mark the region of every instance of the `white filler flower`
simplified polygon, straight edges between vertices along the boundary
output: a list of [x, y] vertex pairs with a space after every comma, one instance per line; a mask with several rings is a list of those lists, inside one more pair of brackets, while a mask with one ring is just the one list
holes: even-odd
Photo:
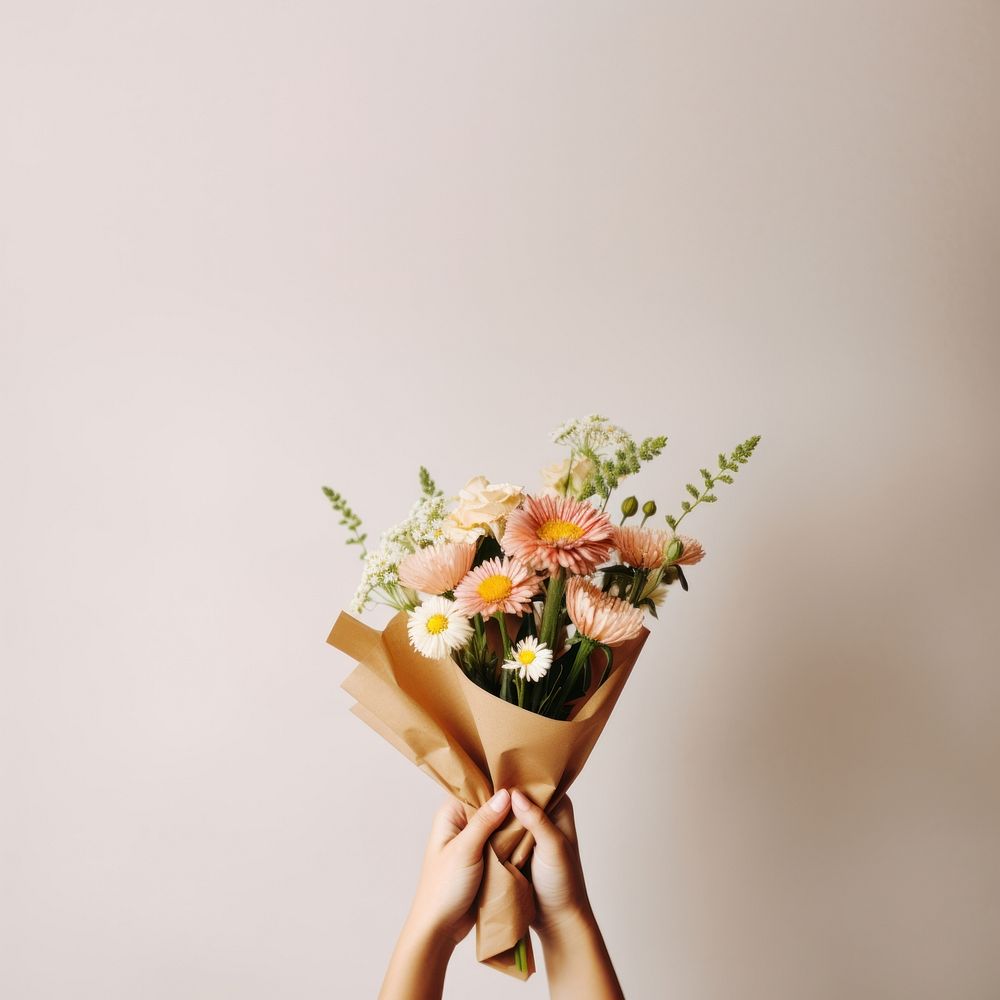
[[454, 602], [442, 597], [433, 597], [426, 600], [413, 611], [408, 612], [408, 631], [411, 645], [424, 656], [433, 659], [442, 659], [465, 644], [473, 633], [468, 619], [457, 611]]
[[504, 669], [515, 670], [521, 678], [531, 681], [538, 681], [546, 675], [552, 663], [552, 652], [545, 643], [540, 643], [535, 636], [527, 636], [518, 643], [513, 651], [513, 659], [503, 664]]

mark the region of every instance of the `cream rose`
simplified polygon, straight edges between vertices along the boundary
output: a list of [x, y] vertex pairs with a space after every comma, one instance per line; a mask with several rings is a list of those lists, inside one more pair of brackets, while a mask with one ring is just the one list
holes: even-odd
[[576, 497], [590, 477], [594, 470], [594, 463], [589, 459], [583, 456], [577, 456], [572, 461], [568, 458], [548, 466], [542, 470], [542, 477], [545, 487], [542, 492], [544, 495], [557, 496], [567, 495]]
[[506, 516], [520, 505], [525, 495], [522, 487], [504, 483], [490, 483], [484, 476], [477, 476], [470, 480], [458, 494], [457, 505], [446, 517], [442, 525], [445, 536], [450, 541], [472, 542], [479, 537], [489, 534], [498, 539], [502, 538]]

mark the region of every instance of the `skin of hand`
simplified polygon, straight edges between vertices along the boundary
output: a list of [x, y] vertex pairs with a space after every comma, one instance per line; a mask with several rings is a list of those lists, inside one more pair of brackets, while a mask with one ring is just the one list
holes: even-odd
[[624, 996], [588, 898], [579, 852], [572, 805], [565, 796], [549, 814], [515, 788], [511, 794], [513, 814], [535, 839], [530, 869], [536, 902], [536, 916], [533, 925], [542, 943], [551, 1000], [624, 1000]]
[[410, 918], [457, 943], [465, 937], [476, 922], [472, 907], [482, 879], [484, 865], [483, 854], [487, 840], [504, 821], [510, 809], [510, 795], [506, 789], [501, 789], [467, 821], [464, 807], [455, 799], [447, 800], [435, 814]]
[[511, 797], [515, 816], [536, 840], [531, 862], [531, 875], [536, 901], [536, 916], [532, 925], [541, 936], [563, 924], [589, 916], [591, 912], [579, 852], [572, 804], [568, 797], [563, 797], [549, 815], [523, 793], [515, 789]]
[[476, 921], [472, 908], [483, 875], [483, 852], [488, 838], [504, 821], [510, 810], [510, 793], [502, 788], [468, 820], [461, 802], [451, 798], [440, 807], [434, 817], [414, 900], [393, 954], [379, 996], [380, 1000], [440, 1000], [447, 967], [454, 948], [468, 933]]

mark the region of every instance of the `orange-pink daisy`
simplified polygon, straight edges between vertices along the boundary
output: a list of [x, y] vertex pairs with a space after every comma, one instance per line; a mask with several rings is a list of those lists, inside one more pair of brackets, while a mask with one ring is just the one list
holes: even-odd
[[579, 632], [588, 639], [611, 646], [619, 645], [638, 635], [643, 627], [643, 609], [634, 607], [626, 601], [603, 592], [590, 581], [582, 577], [572, 577], [566, 586], [566, 607], [571, 620]]
[[666, 547], [673, 537], [669, 532], [655, 529], [645, 529], [633, 526], [618, 526], [613, 528], [614, 547], [619, 552], [622, 562], [630, 566], [647, 570], [657, 568], [665, 562]]
[[504, 550], [534, 569], [553, 573], [562, 568], [574, 574], [589, 574], [607, 558], [612, 548], [612, 524], [608, 515], [589, 504], [570, 497], [543, 496], [527, 496], [521, 507], [508, 515], [503, 542]]
[[690, 536], [682, 535], [671, 536], [669, 540], [677, 539], [682, 545], [682, 551], [679, 557], [671, 561], [671, 565], [693, 565], [698, 563], [704, 558], [705, 552], [701, 543], [696, 539]]
[[500, 611], [521, 616], [530, 606], [532, 597], [539, 591], [542, 581], [530, 568], [518, 560], [505, 557], [486, 560], [468, 573], [455, 589], [456, 608], [463, 614], [469, 617], [478, 614], [488, 616]]
[[468, 572], [474, 559], [476, 548], [474, 544], [447, 542], [420, 549], [406, 556], [399, 564], [399, 579], [404, 586], [423, 593], [438, 596], [454, 589], [456, 585]]

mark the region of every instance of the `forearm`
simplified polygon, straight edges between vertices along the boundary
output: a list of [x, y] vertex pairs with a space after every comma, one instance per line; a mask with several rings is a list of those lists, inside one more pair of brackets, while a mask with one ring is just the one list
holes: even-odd
[[448, 963], [454, 949], [454, 943], [445, 936], [423, 926], [411, 917], [405, 923], [392, 955], [379, 995], [379, 1000], [441, 1000]]
[[539, 931], [543, 950], [551, 1000], [578, 1000], [585, 997], [589, 1000], [625, 1000], [604, 941], [592, 911], [587, 911], [566, 919], [560, 926]]

